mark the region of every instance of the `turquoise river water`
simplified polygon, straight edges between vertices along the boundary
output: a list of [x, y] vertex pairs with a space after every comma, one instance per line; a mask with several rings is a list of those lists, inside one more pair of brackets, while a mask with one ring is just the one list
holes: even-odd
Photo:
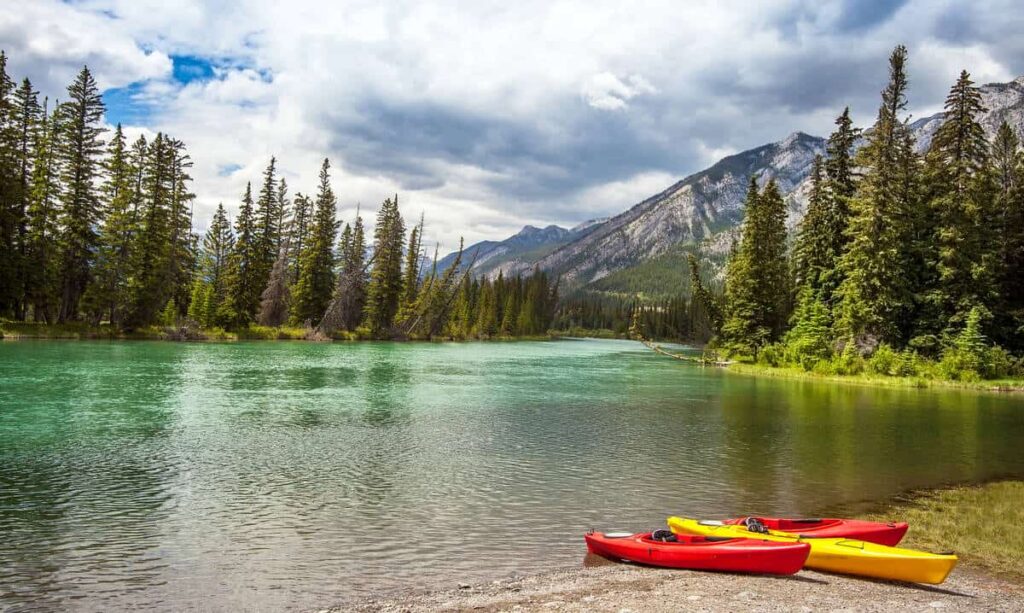
[[585, 553], [582, 535], [587, 528], [648, 529], [661, 526], [667, 514], [718, 516], [744, 513], [809, 514], [888, 497], [906, 489], [1024, 475], [1024, 396], [962, 391], [900, 390], [754, 378], [680, 363], [626, 341], [567, 340], [548, 342], [442, 344], [340, 343], [0, 342], [0, 609], [30, 608], [83, 610], [166, 609], [242, 610], [321, 607], [368, 595], [436, 587], [581, 564]]

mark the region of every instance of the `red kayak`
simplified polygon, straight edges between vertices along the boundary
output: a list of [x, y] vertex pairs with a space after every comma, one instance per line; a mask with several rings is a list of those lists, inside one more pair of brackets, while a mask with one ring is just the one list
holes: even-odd
[[909, 529], [906, 522], [890, 522], [886, 523], [858, 520], [831, 518], [793, 519], [762, 517], [744, 517], [726, 520], [722, 523], [736, 525], [745, 525], [750, 520], [756, 520], [771, 530], [797, 534], [809, 537], [824, 538], [850, 538], [890, 546], [897, 545]]
[[675, 535], [667, 530], [636, 534], [590, 532], [585, 535], [588, 551], [613, 560], [624, 560], [647, 565], [670, 568], [787, 575], [795, 573], [802, 568], [810, 551], [810, 546], [805, 543], [771, 542], [747, 538], [728, 538], [682, 535]]

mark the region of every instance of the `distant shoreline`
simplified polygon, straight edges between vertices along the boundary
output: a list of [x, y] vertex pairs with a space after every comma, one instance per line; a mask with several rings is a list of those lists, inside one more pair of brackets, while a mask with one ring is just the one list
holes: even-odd
[[522, 336], [497, 336], [486, 338], [456, 338], [452, 337], [376, 339], [349, 332], [339, 332], [329, 339], [317, 340], [308, 337], [310, 330], [299, 327], [282, 327], [276, 328], [257, 326], [235, 331], [226, 331], [222, 329], [199, 329], [169, 326], [149, 326], [130, 331], [119, 330], [108, 325], [93, 326], [85, 323], [45, 324], [18, 322], [1, 322], [0, 327], [0, 340], [14, 341], [23, 340], [67, 340], [134, 341], [138, 340], [184, 342], [290, 341], [333, 342], [502, 342], [549, 340], [569, 338], [587, 338], [617, 340], [626, 340], [625, 335], [618, 335], [610, 330], [588, 330], [577, 328], [565, 330], [551, 330], [547, 334]]

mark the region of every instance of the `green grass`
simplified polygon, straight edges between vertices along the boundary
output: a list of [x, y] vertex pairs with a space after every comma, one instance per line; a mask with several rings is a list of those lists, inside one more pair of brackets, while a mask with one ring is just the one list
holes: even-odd
[[953, 388], [998, 391], [1024, 392], [1024, 379], [1006, 379], [971, 381], [958, 381], [917, 377], [901, 377], [866, 373], [855, 375], [821, 374], [795, 367], [775, 367], [757, 364], [735, 363], [728, 367], [729, 372], [741, 374], [799, 380], [806, 380], [880, 386], [910, 388]]
[[881, 521], [907, 521], [911, 528], [900, 546], [933, 551], [953, 550], [958, 555], [963, 565], [975, 567], [1024, 582], [1024, 481], [1003, 481], [980, 486], [969, 486], [914, 493], [908, 499], [895, 501], [870, 514], [868, 518]]

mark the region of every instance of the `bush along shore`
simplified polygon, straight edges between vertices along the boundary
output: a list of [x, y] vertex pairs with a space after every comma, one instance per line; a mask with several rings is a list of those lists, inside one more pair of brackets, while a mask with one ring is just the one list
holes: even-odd
[[792, 238], [786, 230], [787, 208], [775, 181], [752, 178], [746, 196], [742, 234], [730, 253], [721, 290], [697, 275], [698, 266], [691, 266], [691, 287], [714, 321], [715, 337], [708, 346], [729, 359], [768, 368], [799, 370], [822, 377], [895, 378], [911, 382], [950, 381], [972, 384], [988, 379], [998, 386], [1024, 378], [1024, 193], [1024, 158], [1019, 135], [1005, 122], [990, 137], [980, 122], [983, 107], [980, 91], [964, 70], [948, 92], [943, 120], [924, 151], [920, 151], [907, 122], [907, 49], [899, 45], [890, 56], [889, 77], [873, 127], [863, 132], [853, 127], [847, 108], [836, 120], [837, 130], [828, 138], [827, 155], [815, 158], [809, 181], [807, 211]]

